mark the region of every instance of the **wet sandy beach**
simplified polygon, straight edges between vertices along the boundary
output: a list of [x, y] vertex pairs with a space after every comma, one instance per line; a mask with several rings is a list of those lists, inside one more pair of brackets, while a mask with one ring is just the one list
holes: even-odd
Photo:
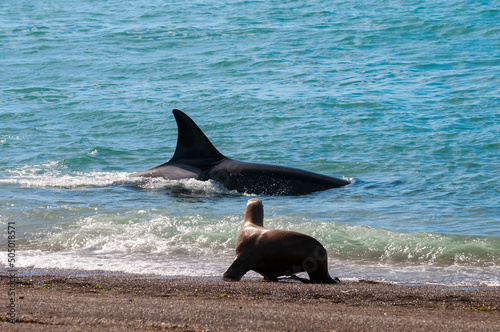
[[438, 286], [408, 286], [374, 283], [369, 281], [347, 282], [336, 285], [313, 285], [290, 282], [271, 283], [258, 280], [245, 280], [235, 283], [190, 278], [180, 279], [145, 278], [138, 276], [123, 276], [101, 275], [81, 277], [47, 275], [18, 277], [16, 287], [16, 323], [10, 323], [7, 313], [9, 278], [1, 277], [0, 303], [4, 303], [0, 326], [2, 331], [159, 331], [238, 331], [247, 330], [286, 331], [379, 331], [383, 330], [442, 331], [500, 331], [500, 288], [453, 288]]

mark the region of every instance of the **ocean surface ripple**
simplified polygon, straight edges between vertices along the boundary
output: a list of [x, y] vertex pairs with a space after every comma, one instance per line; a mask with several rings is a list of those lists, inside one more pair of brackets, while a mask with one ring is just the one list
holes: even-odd
[[[4, 0], [0, 5], [0, 150], [0, 226], [16, 223], [19, 267], [28, 272], [51, 269], [143, 273], [164, 276], [221, 276], [233, 258], [237, 234], [248, 195], [231, 192], [212, 182], [131, 179], [128, 175], [166, 162], [176, 149], [177, 129], [171, 110], [177, 108], [187, 112], [222, 153], [237, 160], [285, 165], [352, 180], [347, 187], [297, 197], [259, 197], [264, 201], [267, 227], [305, 232], [318, 238], [328, 250], [332, 274], [345, 279], [370, 279], [387, 281], [479, 285], [500, 285], [500, 123], [500, 9], [492, 2], [475, 3], [453, 0], [435, 3], [420, 1], [271, 1], [196, 2], [128, 1], [37, 2]], [[6, 248], [7, 232], [0, 232], [0, 246]], [[0, 270], [6, 268], [6, 259], [1, 259]]]

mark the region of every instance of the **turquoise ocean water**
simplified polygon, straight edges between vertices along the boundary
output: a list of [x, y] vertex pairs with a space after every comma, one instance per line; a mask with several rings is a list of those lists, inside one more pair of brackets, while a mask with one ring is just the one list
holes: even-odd
[[[352, 180], [347, 187], [295, 197], [263, 197], [267, 227], [293, 230], [312, 235], [327, 247], [331, 274], [345, 280], [365, 279], [409, 283], [440, 283], [456, 285], [500, 285], [500, 25], [500, 9], [497, 3], [450, 0], [438, 3], [427, 1], [198, 1], [184, 2], [150, 1], [3, 1], [0, 7], [0, 246], [7, 248], [7, 223], [16, 223], [17, 267], [28, 274], [51, 270], [141, 273], [162, 276], [220, 277], [233, 259], [237, 234], [249, 195], [234, 193], [209, 182], [130, 179], [128, 175], [160, 164], [172, 157], [178, 132], [171, 110], [177, 107], [191, 116], [222, 154], [238, 160], [285, 165]], [[2, 248], [0, 270], [7, 267], [7, 253]]]

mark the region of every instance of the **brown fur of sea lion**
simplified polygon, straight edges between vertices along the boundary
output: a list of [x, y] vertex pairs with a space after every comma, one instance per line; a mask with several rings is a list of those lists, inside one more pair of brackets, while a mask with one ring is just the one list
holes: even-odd
[[[306, 282], [315, 283], [339, 283], [338, 278], [332, 279], [328, 272], [327, 253], [324, 247], [315, 239], [310, 236], [292, 231], [270, 230], [263, 227], [264, 210], [260, 199], [250, 199], [247, 204], [244, 221], [239, 233], [236, 249], [236, 257], [234, 261], [224, 274], [223, 279], [227, 281], [239, 281], [248, 271], [252, 270], [262, 275], [268, 281], [278, 281], [278, 277], [286, 276]], [[300, 278], [294, 275], [300, 272], [308, 272], [309, 279]]]

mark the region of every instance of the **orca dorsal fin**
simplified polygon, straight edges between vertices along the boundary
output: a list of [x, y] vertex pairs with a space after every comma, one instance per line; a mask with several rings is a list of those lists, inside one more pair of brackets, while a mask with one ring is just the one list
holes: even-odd
[[176, 149], [173, 158], [168, 162], [178, 162], [195, 166], [201, 166], [216, 163], [225, 158], [214, 146], [192, 119], [180, 110], [174, 109], [173, 111], [178, 127], [178, 137]]

